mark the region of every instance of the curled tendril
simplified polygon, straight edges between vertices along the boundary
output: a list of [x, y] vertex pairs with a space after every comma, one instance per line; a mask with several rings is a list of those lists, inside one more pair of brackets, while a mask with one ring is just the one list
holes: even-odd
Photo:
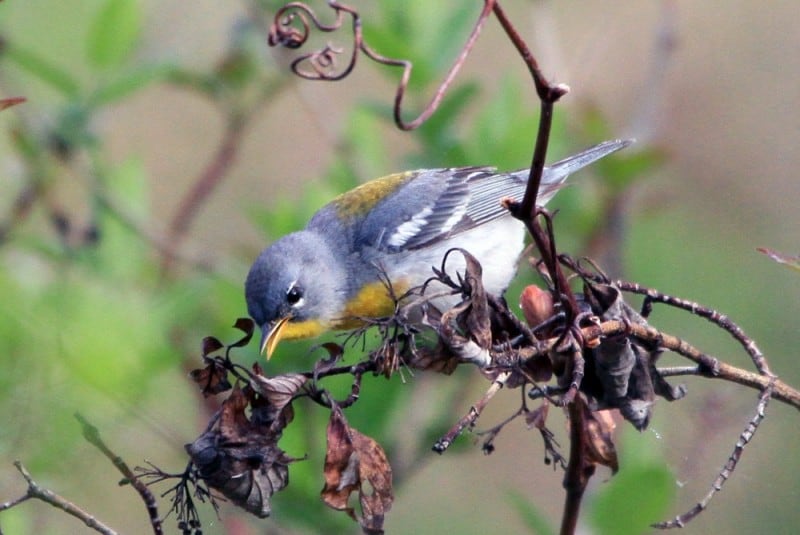
[[412, 121], [405, 121], [401, 115], [402, 102], [409, 82], [413, 65], [410, 61], [385, 57], [377, 53], [364, 42], [360, 14], [353, 8], [332, 0], [328, 0], [328, 5], [336, 14], [336, 20], [330, 25], [323, 24], [310, 7], [302, 2], [290, 2], [277, 11], [269, 31], [268, 44], [272, 46], [280, 46], [291, 49], [299, 49], [308, 41], [312, 26], [318, 30], [327, 33], [339, 30], [344, 25], [345, 15], [349, 15], [352, 20], [353, 41], [352, 52], [346, 66], [339, 71], [336, 59], [344, 51], [329, 44], [320, 50], [304, 54], [296, 58], [291, 64], [291, 69], [295, 75], [311, 80], [326, 81], [337, 81], [347, 77], [354, 69], [360, 52], [376, 63], [394, 67], [402, 67], [403, 71], [395, 96], [394, 107], [394, 121], [401, 130], [414, 130], [422, 124], [434, 113], [472, 49], [488, 17], [496, 5], [496, 0], [486, 0], [476, 23], [461, 51], [425, 109]]
[[[271, 26], [268, 37], [268, 44], [271, 46], [280, 46], [291, 49], [296, 49], [301, 47], [309, 37], [310, 28], [307, 19], [300, 14], [292, 13], [282, 14], [289, 6], [285, 6], [276, 16], [276, 18]], [[296, 20], [300, 22], [301, 28], [294, 27], [293, 25]]]
[[314, 80], [336, 81], [348, 76], [355, 66], [360, 43], [362, 42], [360, 17], [356, 11], [333, 0], [329, 0], [328, 5], [337, 14], [334, 22], [329, 25], [323, 23], [309, 6], [301, 2], [290, 2], [277, 11], [269, 31], [268, 42], [269, 46], [280, 46], [291, 49], [299, 49], [308, 41], [312, 27], [327, 33], [339, 30], [345, 21], [345, 14], [349, 14], [353, 21], [354, 47], [348, 64], [341, 72], [337, 73], [337, 56], [343, 53], [343, 49], [336, 48], [329, 44], [320, 50], [301, 55], [292, 62], [291, 67], [293, 73], [305, 79]]

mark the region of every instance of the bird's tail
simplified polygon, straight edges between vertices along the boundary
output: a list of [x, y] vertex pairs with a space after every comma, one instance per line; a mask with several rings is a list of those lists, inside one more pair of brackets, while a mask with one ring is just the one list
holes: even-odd
[[[544, 205], [562, 188], [567, 177], [577, 171], [608, 155], [632, 144], [636, 140], [628, 139], [626, 140], [611, 140], [600, 143], [574, 155], [570, 156], [544, 168], [537, 201], [537, 205]], [[527, 183], [529, 172], [528, 168], [514, 173], [515, 177]]]

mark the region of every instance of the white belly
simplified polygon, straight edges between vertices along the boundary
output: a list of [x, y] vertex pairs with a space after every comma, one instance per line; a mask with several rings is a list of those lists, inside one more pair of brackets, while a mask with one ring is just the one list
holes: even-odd
[[[502, 294], [513, 278], [516, 272], [518, 258], [524, 247], [524, 225], [512, 217], [507, 216], [488, 223], [439, 243], [425, 251], [418, 250], [408, 255], [401, 255], [393, 265], [384, 266], [391, 280], [406, 280], [411, 287], [420, 285], [434, 275], [432, 267], [440, 268], [446, 250], [456, 247], [463, 248], [476, 257], [482, 266], [484, 287], [489, 293]], [[465, 262], [461, 253], [453, 252], [448, 257], [446, 268], [447, 272], [453, 280], [457, 280], [456, 272], [463, 274], [465, 270]], [[460, 300], [459, 296], [437, 300], [435, 304], [441, 308], [454, 305]], [[446, 289], [442, 284], [430, 284], [426, 293], [439, 292]]]

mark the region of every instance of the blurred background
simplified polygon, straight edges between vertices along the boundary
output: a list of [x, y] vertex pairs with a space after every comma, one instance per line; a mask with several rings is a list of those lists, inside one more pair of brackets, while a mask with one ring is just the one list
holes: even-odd
[[[201, 433], [215, 401], [204, 402], [185, 374], [200, 364], [200, 340], [210, 334], [230, 343], [240, 336], [229, 326], [246, 313], [242, 285], [251, 261], [272, 239], [303, 226], [313, 212], [337, 193], [375, 176], [415, 167], [489, 165], [509, 170], [529, 165], [539, 107], [524, 66], [492, 18], [438, 114], [418, 132], [400, 133], [389, 119], [398, 71], [361, 60], [353, 74], [339, 83], [303, 81], [288, 72], [294, 53], [266, 47], [266, 31], [280, 2], [143, 0], [7, 0], [0, 5], [0, 98], [24, 96], [28, 102], [0, 112], [0, 412], [0, 502], [24, 495], [25, 485], [11, 463], [19, 458], [38, 480], [125, 534], [150, 530], [142, 503], [105, 458], [83, 440], [73, 414], [79, 412], [97, 426], [110, 447], [133, 466], [149, 462], [178, 473], [186, 464], [183, 446]], [[577, 175], [553, 203], [561, 251], [591, 255], [611, 274], [719, 309], [736, 321], [756, 340], [780, 378], [796, 387], [800, 274], [755, 252], [765, 246], [795, 256], [800, 248], [800, 150], [800, 43], [798, 2], [708, 4], [695, 2], [514, 1], [503, 4], [548, 77], [573, 89], [558, 106], [549, 162], [611, 137], [637, 137], [636, 146]], [[495, 441], [496, 452], [487, 457], [469, 434], [440, 458], [430, 446], [489, 386], [474, 370], [463, 368], [450, 378], [421, 374], [365, 379], [361, 401], [346, 413], [352, 425], [384, 444], [395, 470], [397, 498], [386, 522], [389, 533], [551, 533], [559, 523], [562, 473], [544, 464], [540, 436], [515, 420]], [[648, 524], [685, 511], [705, 494], [755, 410], [756, 392], [721, 382], [687, 378], [689, 396], [674, 405], [659, 400], [650, 430], [640, 434], [621, 421], [617, 429], [622, 469], [614, 479], [604, 468], [594, 477], [582, 519], [582, 533], [648, 533]], [[724, 490], [687, 529], [689, 533], [794, 533], [800, 520], [797, 410], [775, 403]], [[366, 41], [381, 54], [415, 61], [404, 117], [411, 118], [427, 102], [469, 33], [482, 2], [391, 0], [353, 4], [363, 13]], [[290, 467], [290, 487], [273, 498], [273, 518], [260, 521], [223, 502], [219, 518], [206, 506], [203, 533], [357, 533], [353, 522], [322, 505], [319, 496], [327, 414], [302, 400], [280, 446], [292, 456], [309, 458]], [[747, 356], [722, 332], [697, 317], [656, 306], [651, 323], [733, 364], [749, 368]], [[0, 515], [3, 533], [75, 533], [88, 528], [41, 502], [29, 502]], [[319, 355], [310, 344], [284, 343], [266, 367], [267, 373], [308, 369]], [[519, 407], [519, 391], [501, 392], [478, 422], [479, 430], [496, 424]], [[308, 51], [329, 41], [350, 53], [347, 23], [343, 32], [313, 36]], [[551, 409], [550, 427], [567, 448], [562, 414]], [[259, 360], [255, 343], [232, 354], [243, 365]], [[508, 300], [534, 277], [524, 266]], [[327, 23], [334, 19], [321, 1], [310, 4]]]

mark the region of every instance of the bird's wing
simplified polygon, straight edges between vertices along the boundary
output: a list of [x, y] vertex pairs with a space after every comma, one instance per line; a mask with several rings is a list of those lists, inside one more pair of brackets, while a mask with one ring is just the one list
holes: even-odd
[[[324, 211], [326, 218], [320, 217], [315, 224], [324, 225], [326, 219], [336, 213], [338, 220], [349, 220], [345, 225], [352, 235], [354, 247], [368, 246], [380, 251], [393, 252], [413, 250], [448, 238], [508, 214], [501, 202], [505, 197], [520, 201], [526, 188], [529, 171], [525, 169], [508, 173], [497, 173], [493, 167], [463, 167], [420, 170], [390, 176], [370, 182], [342, 196], [331, 204], [331, 211]], [[631, 143], [627, 140], [615, 140], [601, 143], [543, 169], [538, 202], [543, 205], [560, 189], [569, 174]]]
[[501, 200], [506, 197], [520, 198], [525, 189], [525, 180], [516, 174], [496, 174], [494, 168], [484, 167], [467, 167], [463, 168], [435, 169], [417, 171], [417, 176], [379, 203], [365, 219], [357, 236], [361, 241], [379, 249], [390, 252], [419, 248], [450, 237], [507, 214], [507, 210], [501, 204]]

